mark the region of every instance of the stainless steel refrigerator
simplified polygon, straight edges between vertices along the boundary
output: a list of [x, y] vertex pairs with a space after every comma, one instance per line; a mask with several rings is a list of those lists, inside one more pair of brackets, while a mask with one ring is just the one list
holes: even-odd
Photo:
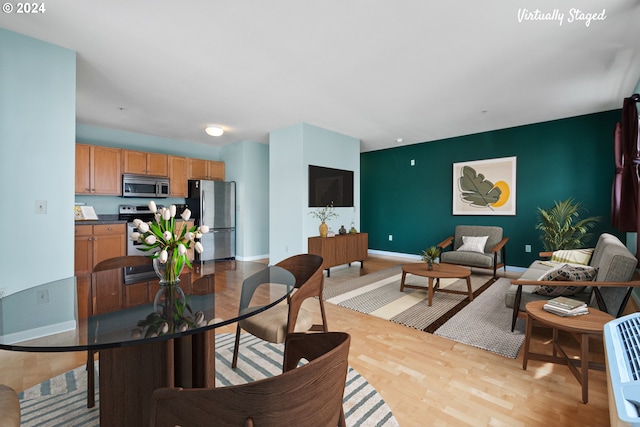
[[236, 258], [235, 231], [235, 182], [229, 182], [209, 180], [189, 180], [187, 204], [197, 225], [207, 225], [210, 229], [209, 233], [203, 235], [201, 241], [204, 249], [201, 254], [195, 253], [196, 260], [211, 260]]

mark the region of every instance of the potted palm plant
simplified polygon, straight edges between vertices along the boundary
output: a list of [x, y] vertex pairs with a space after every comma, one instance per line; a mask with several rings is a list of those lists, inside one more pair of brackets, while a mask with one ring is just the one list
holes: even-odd
[[546, 252], [549, 251], [575, 249], [583, 248], [586, 240], [590, 237], [589, 230], [593, 229], [597, 223], [601, 218], [596, 216], [592, 216], [580, 219], [581, 213], [586, 211], [579, 202], [575, 202], [572, 197], [562, 201], [554, 201], [554, 206], [548, 209], [538, 208], [538, 213], [539, 221], [534, 227], [542, 232], [540, 239]]

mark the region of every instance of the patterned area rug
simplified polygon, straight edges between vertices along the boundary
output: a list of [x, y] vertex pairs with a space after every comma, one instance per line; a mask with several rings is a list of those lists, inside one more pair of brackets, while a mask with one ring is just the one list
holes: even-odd
[[[80, 367], [29, 389], [20, 394], [22, 421], [21, 426], [57, 426], [61, 427], [78, 426], [99, 426], [99, 393], [96, 394], [96, 408], [86, 409], [86, 372], [84, 367]], [[233, 349], [234, 334], [217, 334], [216, 339], [216, 386], [239, 384], [279, 374], [281, 370], [283, 353], [283, 345], [277, 345], [265, 342], [247, 334], [243, 334], [241, 340], [241, 350], [239, 354], [238, 369], [234, 370], [230, 367]], [[343, 402], [347, 426], [385, 426], [393, 427], [398, 425], [388, 406], [374, 388], [356, 371], [349, 366]]]
[[475, 300], [455, 315], [441, 327], [436, 330], [434, 334], [511, 358], [516, 358], [525, 338], [524, 332], [525, 324], [524, 320], [518, 319], [515, 331], [511, 332], [511, 323], [512, 309], [506, 307], [504, 300], [506, 291], [510, 285], [510, 279], [500, 278]]
[[[428, 306], [427, 278], [408, 274], [404, 284], [411, 285], [425, 286], [424, 290], [406, 288], [400, 293], [400, 286], [402, 271], [400, 265], [391, 268], [380, 271], [338, 284], [325, 287], [324, 297], [327, 302], [398, 323], [417, 329], [432, 333], [469, 303], [467, 295], [435, 292], [433, 298], [432, 305]], [[472, 274], [471, 279], [472, 290], [475, 298], [479, 295], [493, 283], [492, 276], [476, 274]], [[459, 279], [441, 279], [439, 287], [454, 290], [467, 291], [466, 281]]]

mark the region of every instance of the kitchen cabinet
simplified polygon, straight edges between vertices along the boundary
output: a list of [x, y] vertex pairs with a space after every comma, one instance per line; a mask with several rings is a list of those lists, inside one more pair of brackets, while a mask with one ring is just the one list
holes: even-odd
[[223, 180], [225, 179], [225, 166], [224, 162], [215, 161], [200, 159], [193, 159], [189, 159], [189, 179], [200, 179]]
[[[152, 280], [144, 281], [137, 283], [124, 285], [124, 307], [127, 308], [154, 302], [155, 297], [160, 289], [159, 281], [157, 278]], [[191, 286], [191, 271], [186, 266], [180, 277], [180, 287], [187, 296], [192, 293]]]
[[144, 152], [129, 150], [122, 150], [123, 167], [122, 169], [124, 173], [148, 175], [165, 177], [168, 176], [168, 156], [164, 154]]
[[121, 195], [121, 149], [80, 144], [76, 144], [75, 194], [80, 194], [103, 195]]
[[342, 264], [350, 264], [355, 261], [359, 261], [362, 267], [365, 260], [368, 254], [368, 233], [357, 233], [353, 234], [337, 235], [334, 237], [308, 237], [308, 252], [319, 255], [323, 257], [323, 269], [326, 269], [329, 277], [330, 274], [330, 268]]
[[171, 197], [179, 197], [184, 198], [188, 197], [188, 175], [189, 159], [185, 157], [169, 156], [168, 161], [169, 168], [170, 190]]
[[125, 255], [126, 241], [126, 224], [101, 224], [99, 225], [75, 225], [75, 233], [74, 270], [79, 282], [78, 297], [79, 303], [87, 300], [87, 295], [81, 295], [81, 292], [93, 295], [92, 301], [87, 301], [86, 313], [79, 312], [80, 318], [85, 318], [89, 313], [96, 314], [105, 313], [122, 307], [122, 286], [123, 278], [120, 269], [97, 273], [92, 279], [91, 274], [95, 265], [101, 261], [113, 257]]

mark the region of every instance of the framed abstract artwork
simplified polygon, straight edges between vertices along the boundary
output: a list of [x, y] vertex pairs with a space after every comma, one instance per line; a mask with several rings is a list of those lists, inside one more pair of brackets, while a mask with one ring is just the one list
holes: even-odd
[[516, 157], [501, 158], [455, 163], [453, 165], [453, 215], [516, 215]]

